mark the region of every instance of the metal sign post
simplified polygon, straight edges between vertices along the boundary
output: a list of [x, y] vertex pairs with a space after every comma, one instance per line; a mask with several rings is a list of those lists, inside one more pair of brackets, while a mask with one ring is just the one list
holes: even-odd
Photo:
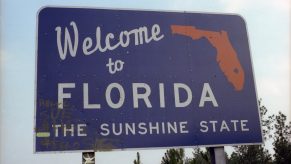
[[224, 147], [210, 147], [210, 154], [211, 160], [211, 164], [226, 164], [226, 160], [225, 156]]
[[82, 164], [95, 164], [95, 152], [83, 152], [82, 155]]

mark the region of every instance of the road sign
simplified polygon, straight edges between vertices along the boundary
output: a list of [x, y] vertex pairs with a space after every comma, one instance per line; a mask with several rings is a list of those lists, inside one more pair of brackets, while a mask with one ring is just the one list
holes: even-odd
[[139, 148], [180, 147], [187, 147], [199, 145], [208, 146], [242, 144], [258, 144], [262, 142], [261, 128], [245, 21], [240, 16], [234, 15], [197, 13], [123, 10], [76, 8], [68, 8], [46, 7], [39, 11], [37, 26], [37, 76], [35, 122], [35, 152], [58, 151], [79, 151], [109, 150]]

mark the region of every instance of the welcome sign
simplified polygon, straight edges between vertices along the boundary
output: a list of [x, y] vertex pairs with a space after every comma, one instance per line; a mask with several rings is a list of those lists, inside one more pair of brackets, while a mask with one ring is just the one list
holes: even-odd
[[37, 76], [35, 120], [35, 152], [51, 151], [94, 150], [109, 150], [134, 148], [185, 147], [200, 145], [205, 146], [256, 143], [261, 143], [262, 139], [259, 114], [245, 23], [241, 17], [234, 15], [145, 11], [74, 8], [66, 8], [46, 7], [39, 12], [38, 19], [37, 44]]

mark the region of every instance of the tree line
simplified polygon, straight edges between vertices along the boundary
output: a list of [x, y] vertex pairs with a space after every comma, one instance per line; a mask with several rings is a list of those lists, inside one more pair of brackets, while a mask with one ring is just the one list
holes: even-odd
[[[265, 141], [269, 141], [272, 142], [273, 149], [274, 153], [270, 153], [265, 144], [261, 145], [246, 145], [234, 146], [234, 151], [229, 155], [225, 152], [227, 164], [285, 164], [291, 164], [291, 122], [287, 122], [287, 117], [283, 113], [279, 112], [275, 115], [269, 115], [266, 106], [262, 105], [260, 99], [259, 106], [261, 118], [262, 131]], [[192, 157], [185, 157], [185, 151], [183, 148], [169, 149], [165, 152], [161, 160], [161, 164], [211, 164], [210, 152], [210, 148], [200, 148], [198, 147], [193, 149]], [[137, 156], [133, 163], [136, 164], [142, 164], [141, 157], [138, 151]]]

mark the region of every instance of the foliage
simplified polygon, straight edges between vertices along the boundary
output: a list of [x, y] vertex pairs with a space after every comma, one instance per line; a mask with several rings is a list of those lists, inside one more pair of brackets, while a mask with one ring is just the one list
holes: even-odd
[[[239, 146], [234, 146], [235, 150], [231, 155], [229, 161], [230, 164], [241, 163], [250, 163], [248, 164], [257, 163], [272, 163], [272, 160], [271, 155], [268, 150], [263, 147], [263, 145], [243, 145]], [[272, 137], [271, 133], [273, 129], [274, 115], [268, 116], [267, 114], [268, 110], [265, 106], [261, 104], [261, 100], [259, 100], [259, 106], [261, 119], [261, 123], [262, 127], [263, 137], [265, 140], [270, 138]]]
[[272, 115], [267, 115], [268, 110], [267, 109], [261, 102], [262, 100], [260, 99], [258, 103], [259, 103], [259, 109], [261, 118], [261, 122], [263, 135], [264, 140], [266, 140], [270, 138], [272, 138], [271, 132], [274, 128], [273, 129], [274, 118], [275, 118], [274, 114]]
[[162, 159], [161, 164], [184, 164], [185, 153], [183, 148], [178, 148], [180, 149], [171, 149], [167, 150], [163, 158]]
[[229, 161], [230, 164], [243, 163], [248, 164], [265, 163], [263, 164], [271, 163], [272, 161], [272, 159], [270, 153], [264, 148], [260, 145], [241, 145], [243, 146], [239, 146], [235, 147], [235, 151], [231, 154]]
[[280, 112], [279, 113], [276, 117], [274, 128], [275, 127], [274, 139], [275, 138], [273, 143], [275, 154], [274, 152], [275, 163], [282, 164], [287, 163], [287, 161], [291, 162], [291, 143], [290, 139], [291, 131], [291, 122], [288, 122], [290, 123], [286, 125], [286, 116]]
[[[267, 164], [271, 163], [284, 164], [290, 163], [291, 159], [291, 122], [286, 123], [286, 116], [280, 112], [276, 115], [268, 115], [268, 111], [266, 107], [262, 105], [260, 99], [259, 104], [263, 137], [266, 140], [273, 139], [274, 156], [273, 154], [274, 160], [268, 150], [262, 145], [247, 145], [235, 146], [234, 150], [228, 159], [226, 154], [226, 160], [228, 164], [235, 164], [239, 163], [250, 164], [256, 164], [258, 163]], [[168, 149], [162, 159], [161, 164], [210, 164], [211, 160], [209, 150], [208, 148], [204, 149], [196, 148], [194, 149], [192, 158], [185, 158], [185, 154], [184, 149], [180, 148], [180, 149]], [[134, 164], [140, 164], [139, 157], [138, 153], [138, 161], [134, 160]]]
[[187, 158], [185, 162], [185, 164], [210, 164], [211, 162], [210, 158], [210, 154], [209, 151], [204, 151], [199, 148], [194, 148], [193, 154], [193, 158]]

